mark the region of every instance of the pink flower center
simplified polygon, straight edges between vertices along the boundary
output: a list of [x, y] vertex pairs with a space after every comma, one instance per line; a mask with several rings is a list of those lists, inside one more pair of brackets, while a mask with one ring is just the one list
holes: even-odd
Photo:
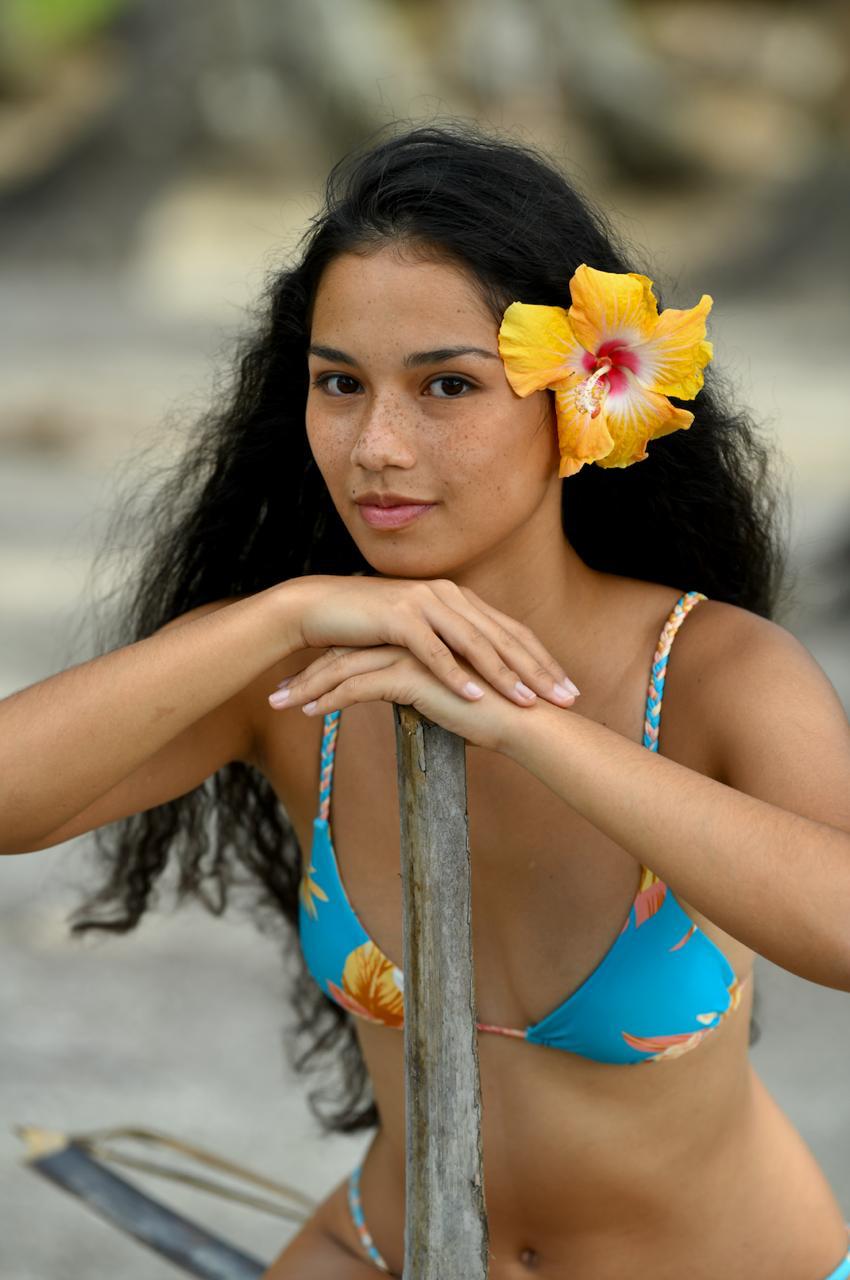
[[578, 385], [575, 392], [577, 405], [580, 411], [589, 413], [592, 419], [598, 416], [609, 393], [621, 394], [628, 388], [624, 368], [636, 374], [638, 363], [635, 353], [617, 340], [611, 340], [600, 345], [596, 353], [585, 351], [581, 362], [590, 375]]

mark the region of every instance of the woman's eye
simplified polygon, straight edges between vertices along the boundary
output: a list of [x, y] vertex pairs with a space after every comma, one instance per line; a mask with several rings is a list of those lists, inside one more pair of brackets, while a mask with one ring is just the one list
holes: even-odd
[[[339, 398], [352, 394], [361, 384], [351, 375], [333, 373], [319, 376], [312, 383], [312, 387], [321, 388], [329, 395]], [[461, 398], [466, 388], [472, 387], [472, 383], [465, 378], [455, 375], [442, 375], [429, 383], [429, 390], [439, 398]], [[432, 389], [441, 383], [445, 391], [435, 394]], [[331, 383], [337, 383], [335, 389], [331, 387]]]
[[466, 379], [455, 375], [444, 375], [434, 380], [430, 385], [432, 387], [440, 383], [453, 385], [453, 389], [450, 390], [447, 395], [439, 395], [435, 398], [459, 398], [462, 393], [457, 391], [458, 386], [462, 387], [471, 387], [473, 384]]
[[[339, 374], [328, 374], [316, 378], [312, 385], [315, 387], [327, 388], [332, 380], [337, 379], [347, 383], [352, 383], [356, 386], [360, 386], [356, 379], [349, 375]], [[328, 394], [335, 395], [335, 392], [329, 390]], [[346, 395], [350, 393], [343, 390], [342, 395]]]

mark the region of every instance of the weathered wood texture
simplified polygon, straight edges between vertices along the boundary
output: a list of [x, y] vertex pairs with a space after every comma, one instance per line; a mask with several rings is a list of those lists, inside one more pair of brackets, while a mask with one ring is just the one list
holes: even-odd
[[483, 1187], [480, 1090], [471, 939], [471, 894], [466, 794], [465, 745], [463, 739], [428, 721], [411, 707], [395, 705], [395, 716], [401, 832], [404, 929], [406, 1112], [406, 1211], [404, 1280], [484, 1280], [487, 1275], [488, 1236]]

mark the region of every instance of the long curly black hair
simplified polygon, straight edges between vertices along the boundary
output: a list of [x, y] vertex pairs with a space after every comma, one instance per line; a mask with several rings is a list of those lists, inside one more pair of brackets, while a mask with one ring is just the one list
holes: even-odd
[[[589, 205], [554, 160], [527, 144], [468, 123], [451, 120], [415, 126], [390, 124], [331, 168], [323, 205], [299, 241], [296, 263], [271, 274], [262, 294], [255, 331], [240, 341], [221, 403], [197, 423], [182, 455], [169, 465], [133, 528], [143, 540], [141, 560], [110, 624], [97, 635], [107, 648], [140, 640], [193, 606], [254, 592], [305, 574], [372, 572], [335, 510], [309, 448], [304, 425], [311, 307], [323, 269], [339, 254], [401, 241], [467, 267], [498, 323], [509, 302], [567, 305], [569, 281], [581, 262], [609, 272], [641, 270], [600, 213]], [[244, 763], [230, 763], [185, 796], [101, 828], [93, 834], [104, 883], [72, 913], [72, 930], [131, 931], [171, 879], [177, 904], [193, 896], [217, 916], [246, 886], [257, 927], [279, 929], [291, 968], [294, 1022], [286, 1038], [296, 1068], [331, 1067], [331, 1081], [311, 1093], [311, 1108], [326, 1130], [351, 1131], [379, 1123], [370, 1084], [349, 1016], [323, 994], [303, 965], [296, 942], [300, 851], [293, 829], [266, 777]], [[730, 406], [731, 396], [711, 367], [695, 403], [693, 426], [652, 441], [645, 464], [610, 470], [587, 465], [563, 485], [562, 530], [580, 557], [593, 569], [693, 590], [772, 618], [787, 587], [784, 489], [773, 473], [779, 456], [746, 414]]]

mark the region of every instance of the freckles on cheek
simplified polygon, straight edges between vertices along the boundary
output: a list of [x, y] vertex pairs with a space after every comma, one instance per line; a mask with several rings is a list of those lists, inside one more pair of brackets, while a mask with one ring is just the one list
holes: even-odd
[[515, 421], [506, 424], [495, 417], [484, 424], [479, 418], [465, 430], [461, 427], [453, 434], [450, 446], [442, 452], [442, 456], [464, 484], [474, 484], [479, 490], [485, 488], [492, 494], [495, 480], [527, 465], [530, 441], [530, 435], [519, 430]]
[[470, 451], [452, 466], [452, 456], [444, 458], [444, 469], [451, 478], [451, 489], [470, 511], [477, 510], [483, 518], [493, 516], [498, 506], [510, 493], [504, 472], [504, 460], [494, 456], [491, 448]]
[[475, 476], [489, 468], [498, 456], [500, 433], [498, 427], [478, 417], [471, 417], [465, 421], [458, 415], [452, 425], [451, 435], [441, 439], [439, 453], [461, 476]]
[[321, 472], [327, 479], [331, 479], [335, 473], [339, 472], [340, 467], [346, 465], [348, 457], [343, 443], [320, 431], [311, 433], [307, 430], [308, 444], [315, 462]]

